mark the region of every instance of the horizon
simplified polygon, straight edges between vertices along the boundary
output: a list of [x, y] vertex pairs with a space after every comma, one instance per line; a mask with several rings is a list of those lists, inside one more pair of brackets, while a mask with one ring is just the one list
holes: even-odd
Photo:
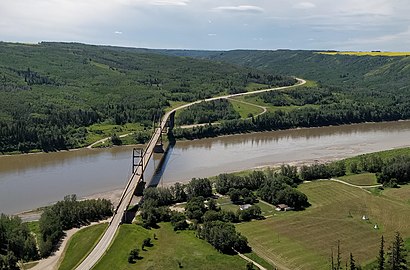
[[37, 43], [41, 41], [67, 41], [90, 44], [137, 48], [226, 51], [239, 49], [250, 50], [277, 50], [283, 48], [294, 50], [380, 51], [393, 52], [401, 52], [408, 51], [410, 47], [410, 20], [408, 16], [410, 5], [404, 0], [376, 0], [371, 2], [364, 0], [348, 0], [330, 5], [323, 0], [294, 0], [284, 3], [278, 0], [229, 1], [181, 0], [109, 0], [102, 2], [95, 0], [41, 0], [37, 1], [23, 0], [16, 0], [11, 2], [3, 1], [0, 5], [0, 39], [10, 42], [27, 43]]
[[0, 43], [4, 43], [24, 45], [41, 45], [41, 43], [72, 44], [76, 44], [90, 46], [110, 47], [119, 48], [131, 49], [154, 50], [160, 50], [191, 51], [225, 52], [234, 51], [309, 51], [321, 53], [330, 53], [334, 52], [343, 53], [394, 53], [408, 55], [410, 51], [403, 51], [381, 50], [341, 50], [327, 49], [323, 50], [317, 49], [291, 49], [287, 48], [267, 49], [249, 49], [243, 48], [221, 49], [202, 49], [180, 48], [159, 48], [139, 47], [127, 46], [107, 44], [96, 44], [88, 43], [73, 41], [50, 41], [28, 42], [10, 41], [0, 40]]

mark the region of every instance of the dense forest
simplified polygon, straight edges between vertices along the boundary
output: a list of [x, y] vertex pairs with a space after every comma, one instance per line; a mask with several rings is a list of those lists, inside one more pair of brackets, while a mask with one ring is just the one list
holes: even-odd
[[20, 269], [17, 265], [17, 261], [21, 260], [26, 261], [35, 260], [39, 258], [35, 237], [31, 233], [26, 223], [22, 223], [21, 219], [17, 217], [11, 217], [1, 214], [0, 217], [0, 269]]
[[150, 53], [142, 50], [102, 46], [95, 46], [71, 43], [42, 43], [34, 45], [6, 43], [0, 42], [0, 152], [27, 152], [34, 149], [49, 151], [79, 147], [84, 145], [89, 132], [88, 127], [97, 123], [122, 125], [126, 123], [138, 123], [147, 128], [164, 113], [164, 109], [174, 101], [190, 101], [199, 100], [223, 93], [233, 93], [242, 92], [249, 83], [258, 83], [275, 86], [292, 84], [294, 79], [248, 68], [243, 68], [224, 63], [220, 63], [183, 57], [167, 56]]
[[112, 215], [112, 205], [110, 201], [103, 199], [78, 201], [75, 195], [65, 196], [64, 201], [60, 201], [53, 205], [45, 208], [39, 220], [39, 233], [36, 238], [32, 231], [30, 231], [27, 223], [23, 223], [19, 217], [13, 216], [0, 215], [0, 269], [20, 269], [17, 264], [18, 261], [31, 261], [39, 259], [41, 257], [48, 257], [55, 249], [64, 235], [64, 230], [66, 230], [88, 224], [93, 221], [97, 221], [108, 217]]
[[118, 125], [133, 123], [141, 126], [141, 130], [135, 132], [134, 142], [144, 143], [149, 137], [152, 121], [160, 118], [166, 108], [176, 102], [189, 102], [221, 94], [244, 92], [249, 84], [256, 83], [266, 86], [280, 86], [294, 84], [294, 79], [284, 75], [289, 74], [315, 81], [317, 85], [260, 94], [260, 99], [271, 106], [275, 106], [276, 110], [251, 119], [241, 120], [229, 102], [223, 101], [199, 104], [180, 113], [177, 118], [178, 124], [206, 123], [221, 121], [221, 125], [205, 126], [187, 130], [175, 130], [175, 138], [198, 138], [245, 132], [344, 124], [371, 121], [390, 121], [410, 118], [410, 97], [409, 76], [410, 58], [403, 56], [394, 57], [378, 56], [327, 55], [314, 51], [232, 51], [222, 52], [202, 51], [154, 50], [85, 45], [70, 43], [42, 43], [35, 45], [0, 43], [0, 152], [28, 152], [36, 149], [50, 151], [84, 146], [92, 136], [89, 128], [95, 124]]
[[311, 127], [375, 121], [391, 121], [410, 118], [410, 72], [410, 57], [404, 56], [392, 57], [382, 56], [327, 55], [314, 51], [294, 51], [288, 50], [266, 51], [238, 51], [214, 52], [210, 51], [201, 53], [186, 51], [155, 51], [159, 53], [190, 56], [192, 57], [210, 59], [216, 62], [225, 62], [281, 74], [290, 74], [316, 82], [315, 86], [305, 87], [284, 91], [275, 91], [258, 95], [260, 99], [268, 105], [276, 106], [277, 110], [252, 120], [232, 120], [225, 124], [213, 127], [204, 127], [189, 131], [176, 131], [176, 137], [197, 138], [242, 132], [272, 130], [299, 127]]
[[66, 230], [88, 224], [91, 222], [100, 220], [108, 217], [112, 215], [112, 205], [110, 201], [105, 199], [89, 200], [78, 201], [75, 195], [65, 196], [64, 201], [60, 201], [50, 207], [46, 207], [39, 220], [40, 236], [38, 242], [39, 250], [41, 257], [46, 257], [50, 255], [53, 250], [54, 250], [64, 234], [63, 230]]
[[211, 123], [215, 122], [219, 120], [225, 120], [240, 119], [240, 114], [236, 111], [235, 111], [231, 103], [225, 99], [206, 102], [202, 102], [191, 106], [181, 111], [176, 119], [177, 124], [184, 125], [189, 124], [207, 123]]

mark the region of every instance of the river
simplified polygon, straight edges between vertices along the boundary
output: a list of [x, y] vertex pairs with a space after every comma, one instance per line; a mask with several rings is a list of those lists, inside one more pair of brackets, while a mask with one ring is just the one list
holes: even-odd
[[[400, 122], [370, 123], [342, 126], [291, 130], [246, 134], [199, 140], [177, 142], [165, 159], [165, 168], [160, 179], [160, 184], [167, 184], [179, 181], [185, 182], [194, 177], [204, 177], [229, 172], [282, 163], [301, 163], [344, 158], [359, 154], [407, 146], [410, 146], [410, 121], [398, 121]], [[122, 189], [131, 173], [131, 145], [106, 149], [84, 149], [53, 153], [30, 154], [0, 157], [0, 212], [11, 214], [43, 206], [62, 199], [66, 194], [76, 194], [80, 197], [92, 194]], [[158, 165], [160, 156], [156, 155], [149, 165], [146, 177], [153, 176], [154, 166]]]

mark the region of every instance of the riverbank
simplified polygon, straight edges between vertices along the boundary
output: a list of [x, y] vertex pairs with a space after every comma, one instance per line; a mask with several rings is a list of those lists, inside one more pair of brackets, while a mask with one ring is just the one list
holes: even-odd
[[[410, 121], [395, 122], [373, 123], [331, 127], [288, 130], [235, 135], [191, 141], [178, 141], [165, 158], [165, 166], [160, 175], [159, 185], [168, 185], [176, 182], [187, 181], [194, 177], [207, 177], [226, 172], [232, 172], [275, 165], [285, 163], [300, 164], [307, 162], [334, 160], [366, 153], [409, 146]], [[40, 207], [61, 200], [68, 194], [76, 194], [80, 198], [106, 192], [105, 197], [110, 196], [112, 190], [122, 190], [131, 173], [132, 145], [102, 149], [87, 149], [42, 155], [33, 155], [13, 156], [0, 158], [0, 199], [1, 211], [7, 214], [20, 213], [27, 209]], [[163, 155], [154, 155], [146, 171], [146, 179], [150, 178]]]
[[[319, 159], [299, 161], [284, 163], [274, 163], [267, 165], [260, 166], [256, 166], [252, 168], [246, 169], [246, 171], [260, 170], [264, 170], [270, 168], [277, 168], [284, 164], [300, 167], [304, 165], [310, 165], [316, 163], [325, 163], [338, 160], [342, 158], [335, 158], [331, 159], [325, 159], [317, 160]], [[93, 199], [107, 199], [111, 201], [115, 207], [117, 206], [121, 197], [122, 191], [123, 193], [123, 188], [119, 188], [106, 191], [86, 195], [80, 198], [80, 200]], [[42, 213], [41, 207], [36, 209], [29, 210], [22, 212], [13, 214], [18, 216], [25, 222], [35, 221], [39, 219]], [[185, 179], [177, 181], [164, 183], [161, 183], [161, 186], [168, 187], [173, 185], [178, 182], [183, 184], [187, 183], [192, 179]], [[245, 170], [233, 170], [224, 172], [225, 173], [239, 173]], [[209, 175], [205, 177], [211, 178], [217, 175]], [[44, 205], [43, 207], [50, 206], [48, 205]]]

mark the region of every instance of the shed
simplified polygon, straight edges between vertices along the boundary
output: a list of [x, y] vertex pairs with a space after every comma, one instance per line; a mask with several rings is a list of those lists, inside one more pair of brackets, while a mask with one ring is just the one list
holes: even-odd
[[249, 204], [244, 204], [246, 205], [241, 205], [240, 208], [240, 210], [245, 210], [251, 207], [251, 205]]
[[295, 209], [292, 207], [287, 206], [289, 205], [283, 204], [278, 204], [275, 209], [277, 211], [287, 211]]

